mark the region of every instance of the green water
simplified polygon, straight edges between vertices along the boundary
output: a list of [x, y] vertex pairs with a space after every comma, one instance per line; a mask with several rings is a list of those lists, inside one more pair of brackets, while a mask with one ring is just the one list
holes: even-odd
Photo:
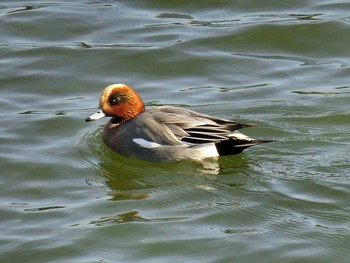
[[[0, 1], [0, 190], [0, 262], [259, 262], [349, 262], [350, 234], [349, 131], [350, 117], [350, 4], [346, 1], [287, 0], [247, 1], [79, 1]], [[106, 120], [90, 123], [84, 123], [86, 117], [96, 111], [99, 95], [103, 87], [112, 83], [127, 83], [138, 91], [147, 105], [178, 105], [208, 114], [244, 122], [258, 123], [257, 127], [246, 129], [245, 134], [277, 141], [250, 149], [242, 154], [200, 164], [191, 162], [163, 164], [150, 163], [119, 156], [108, 149], [102, 141], [101, 130]]]

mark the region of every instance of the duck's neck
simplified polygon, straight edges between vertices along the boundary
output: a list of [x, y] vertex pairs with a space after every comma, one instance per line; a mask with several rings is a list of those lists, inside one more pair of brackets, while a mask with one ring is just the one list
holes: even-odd
[[112, 120], [110, 121], [113, 123], [123, 123], [128, 121], [132, 119], [141, 113], [145, 110], [145, 107], [142, 101], [141, 103], [128, 105], [128, 107], [125, 106], [120, 109], [117, 116], [113, 116]]

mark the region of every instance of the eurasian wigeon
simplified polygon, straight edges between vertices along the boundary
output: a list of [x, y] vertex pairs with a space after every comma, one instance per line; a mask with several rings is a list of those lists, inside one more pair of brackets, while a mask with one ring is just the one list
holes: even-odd
[[97, 112], [86, 119], [87, 122], [99, 119], [106, 116], [112, 117], [103, 129], [103, 138], [107, 146], [116, 152], [122, 155], [150, 161], [163, 162], [176, 161], [185, 159], [202, 160], [208, 158], [240, 153], [245, 149], [260, 143], [270, 142], [266, 140], [260, 140], [249, 137], [237, 131], [239, 129], [252, 126], [252, 124], [244, 124], [229, 120], [214, 117], [178, 107], [168, 106], [151, 107], [146, 109], [142, 100], [138, 94], [129, 86], [122, 84], [113, 84], [106, 87], [102, 92], [99, 102], [99, 109]]

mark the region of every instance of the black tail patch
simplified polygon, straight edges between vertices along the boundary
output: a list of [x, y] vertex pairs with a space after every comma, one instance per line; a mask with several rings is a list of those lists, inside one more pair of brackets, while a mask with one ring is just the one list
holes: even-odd
[[250, 141], [244, 140], [239, 140], [229, 139], [231, 140], [221, 141], [215, 144], [218, 152], [220, 156], [237, 154], [250, 147], [262, 143], [264, 143], [273, 142], [269, 140], [254, 140]]

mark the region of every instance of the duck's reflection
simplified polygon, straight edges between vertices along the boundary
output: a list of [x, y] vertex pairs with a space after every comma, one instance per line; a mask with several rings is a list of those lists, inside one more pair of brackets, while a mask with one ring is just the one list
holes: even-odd
[[[205, 192], [224, 191], [243, 184], [248, 180], [247, 172], [251, 161], [245, 154], [241, 154], [232, 156], [208, 159], [200, 163], [192, 161], [184, 161], [169, 163], [156, 163], [144, 161], [119, 155], [105, 146], [101, 139], [95, 137], [90, 144], [87, 143], [78, 145], [83, 145], [83, 149], [79, 153], [79, 157], [83, 161], [85, 166], [90, 166], [93, 174], [92, 184], [105, 188], [110, 201], [122, 202], [123, 210], [115, 214], [102, 216], [99, 219], [90, 221], [91, 224], [98, 225], [136, 221], [140, 222], [179, 220], [187, 220], [183, 215], [166, 217], [158, 216], [151, 218], [146, 218], [140, 214], [139, 207], [145, 207], [151, 203], [150, 209], [154, 209], [153, 205], [154, 201], [150, 198], [156, 199], [163, 204], [160, 199], [165, 198], [174, 201], [174, 198], [181, 198], [181, 192], [186, 193], [193, 192], [192, 198], [196, 201], [196, 198], [201, 198], [206, 196]], [[162, 210], [162, 208], [154, 210], [157, 211]], [[135, 201], [128, 204], [129, 201]], [[119, 209], [120, 205], [115, 207]]]
[[[100, 156], [99, 166], [106, 184], [110, 190], [108, 193], [113, 201], [130, 200], [140, 200], [148, 198], [150, 192], [164, 187], [187, 186], [191, 186], [204, 189], [215, 189], [222, 183], [221, 178], [229, 176], [233, 174], [243, 174], [247, 168], [247, 161], [249, 161], [246, 156], [242, 154], [223, 158], [216, 158], [208, 159], [200, 163], [192, 161], [185, 161], [170, 163], [154, 163], [135, 159], [121, 156], [112, 151], [105, 149], [106, 156]], [[232, 176], [232, 181], [234, 181], [234, 176]], [[231, 182], [231, 186], [236, 184]]]
[[102, 175], [103, 184], [109, 187], [113, 200], [138, 200], [147, 198], [147, 194], [154, 188], [181, 185], [208, 185], [208, 189], [215, 187], [215, 183], [219, 183], [222, 177], [230, 176], [234, 180], [236, 175], [246, 174], [251, 161], [245, 153], [215, 158], [208, 158], [201, 162], [191, 161], [183, 161], [163, 163], [150, 162], [123, 156], [116, 153], [110, 149], [103, 143], [101, 134], [98, 131], [102, 128], [98, 126], [86, 133], [79, 142], [79, 149], [78, 156], [85, 166], [90, 166], [96, 175]]

